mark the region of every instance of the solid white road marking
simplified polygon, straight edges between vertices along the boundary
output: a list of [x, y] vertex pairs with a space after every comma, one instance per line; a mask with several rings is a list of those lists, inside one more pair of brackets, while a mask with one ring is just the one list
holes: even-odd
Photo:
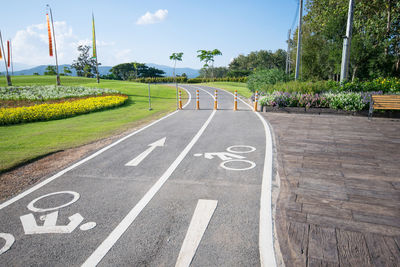
[[0, 238], [4, 239], [5, 240], [5, 244], [4, 245], [0, 250], [0, 255], [4, 253], [9, 250], [15, 241], [15, 239], [13, 235], [6, 233], [0, 233]]
[[[276, 262], [273, 243], [274, 238], [273, 233], [273, 226], [271, 202], [272, 178], [272, 172], [273, 156], [272, 137], [271, 130], [269, 126], [265, 120], [258, 112], [254, 112], [255, 115], [258, 116], [264, 127], [265, 135], [266, 148], [265, 154], [263, 175], [261, 189], [260, 205], [259, 230], [259, 244], [260, 260], [261, 266], [276, 266]], [[251, 106], [240, 98], [239, 99], [252, 110]], [[233, 94], [223, 89], [220, 89], [232, 95]]]
[[45, 220], [43, 226], [37, 225], [34, 215], [30, 213], [22, 216], [20, 218], [25, 234], [37, 234], [60, 233], [72, 233], [79, 224], [83, 221], [83, 217], [78, 213], [75, 214], [69, 217], [70, 222], [68, 225], [58, 226], [56, 224], [58, 216], [58, 211], [46, 215]]
[[118, 225], [89, 257], [83, 264], [82, 266], [96, 266], [108, 252], [128, 228], [133, 222], [140, 213], [142, 211], [172, 174], [194, 145], [198, 140], [205, 130], [211, 121], [214, 116], [216, 112], [215, 109], [211, 114], [207, 120], [191, 141], [180, 154], [165, 172], [143, 197]]
[[149, 148], [140, 154], [132, 160], [125, 164], [125, 166], [136, 166], [140, 164], [156, 147], [160, 147], [164, 146], [166, 138], [166, 137], [163, 138], [153, 143], [148, 145], [149, 146], [150, 146]]
[[96, 223], [94, 222], [89, 222], [84, 224], [83, 223], [80, 227], [80, 230], [85, 231], [92, 229], [96, 226]]
[[[228, 170], [239, 171], [249, 170], [255, 167], [257, 165], [253, 162], [248, 160], [236, 159], [232, 159], [230, 160], [229, 160], [221, 162], [220, 167], [221, 167]], [[229, 167], [225, 166], [226, 163], [230, 163], [228, 162], [244, 162], [250, 164], [250, 166], [249, 167], [241, 168], [237, 168]]]
[[[255, 151], [256, 149], [256, 148], [251, 146], [245, 145], [234, 145], [227, 148], [228, 153], [229, 152], [234, 153], [250, 153]], [[249, 150], [240, 151], [234, 150], [232, 149], [234, 148], [248, 148]]]
[[[161, 121], [179, 112], [179, 110], [177, 110], [159, 119], [128, 135], [103, 148], [91, 155], [87, 157], [65, 169], [37, 184], [29, 189], [6, 201], [0, 205], [0, 210], [6, 207], [28, 195], [49, 183], [58, 178], [69, 171], [75, 168], [92, 159], [127, 139], [139, 133]], [[183, 88], [187, 92], [189, 96], [188, 101], [184, 106], [185, 107], [190, 103], [191, 99], [191, 94], [187, 89]]]
[[200, 199], [197, 204], [186, 235], [184, 240], [176, 263], [175, 267], [189, 267], [192, 260], [203, 236], [214, 212], [217, 206], [218, 201], [214, 200], [204, 200]]
[[[28, 209], [34, 212], [44, 212], [56, 210], [70, 205], [77, 201], [78, 200], [80, 196], [79, 193], [72, 191], [58, 191], [60, 192], [55, 192], [44, 195], [35, 199], [30, 202], [27, 206]], [[58, 195], [59, 194], [69, 194], [73, 195], [73, 199], [70, 201], [62, 205], [56, 207], [41, 209], [43, 208], [36, 208], [34, 205], [34, 203], [46, 197], [54, 195]]]
[[215, 152], [211, 153], [205, 153], [204, 156], [207, 159], [213, 159], [215, 155], [216, 156], [218, 157], [222, 160], [230, 160], [235, 158], [238, 159], [244, 159], [245, 157], [238, 155], [227, 152]]
[[[193, 88], [201, 90], [207, 93], [208, 94], [215, 100], [215, 96], [206, 90], [198, 87], [194, 87], [193, 85]], [[191, 85], [190, 87], [192, 87]]]

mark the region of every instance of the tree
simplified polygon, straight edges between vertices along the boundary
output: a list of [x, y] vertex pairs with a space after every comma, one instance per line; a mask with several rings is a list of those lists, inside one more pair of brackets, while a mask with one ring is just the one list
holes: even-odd
[[172, 54], [169, 58], [174, 61], [174, 65], [173, 74], [175, 78], [176, 76], [176, 72], [175, 74], [176, 66], [176, 62], [178, 61], [182, 61], [183, 53], [184, 52], [180, 52], [178, 53], [172, 53]]
[[163, 77], [164, 71], [158, 69], [153, 67], [149, 67], [142, 63], [133, 62], [131, 63], [125, 63], [119, 64], [111, 68], [110, 72], [113, 74], [111, 75], [106, 76], [110, 79], [115, 78], [119, 80], [126, 80], [139, 78], [154, 77]]
[[265, 50], [254, 51], [245, 56], [246, 55], [240, 55], [232, 60], [229, 66], [229, 72], [238, 72], [237, 75], [241, 72], [248, 73], [244, 75], [238, 75], [240, 76], [247, 76], [253, 71], [257, 69], [270, 69], [277, 68], [285, 71], [286, 63], [286, 51], [282, 50], [283, 49], [279, 49], [274, 52]]
[[[80, 53], [77, 59], [73, 61], [72, 67], [76, 70], [78, 76], [83, 77], [95, 77], [96, 69], [96, 59], [95, 59], [91, 57], [90, 58], [89, 51], [91, 47], [86, 45], [79, 45], [77, 49]], [[99, 66], [102, 63], [98, 63]]]
[[64, 65], [63, 72], [65, 76], [68, 76], [68, 74], [72, 74], [72, 72], [69, 67], [65, 66]]
[[215, 49], [211, 51], [207, 50], [200, 50], [196, 51], [198, 52], [197, 58], [198, 57], [202, 63], [203, 60], [205, 63], [203, 66], [203, 68], [208, 68], [210, 67], [209, 64], [211, 61], [211, 72], [212, 80], [214, 77], [213, 73], [214, 65], [214, 57], [220, 55], [222, 55], [221, 51], [217, 49]]
[[47, 66], [45, 70], [44, 75], [57, 75], [56, 68], [55, 66], [50, 65], [48, 66]]
[[[214, 74], [215, 78], [222, 78], [227, 76], [228, 72], [228, 68], [226, 67], [217, 67], [215, 68], [214, 69]], [[206, 78], [207, 76], [211, 76], [211, 71], [210, 69], [202, 68], [199, 72], [199, 77], [203, 77]]]
[[[351, 46], [349, 70], [352, 78], [365, 79], [386, 76], [400, 76], [400, 1], [390, 0], [377, 0], [373, 1], [356, 1], [354, 8], [353, 31]], [[307, 14], [304, 18], [302, 58], [303, 73], [304, 79], [337, 79], [340, 72], [343, 39], [345, 35], [348, 5], [348, 0], [308, 0], [306, 6]], [[297, 41], [295, 36], [294, 45], [296, 46]], [[292, 52], [296, 52], [295, 46]]]

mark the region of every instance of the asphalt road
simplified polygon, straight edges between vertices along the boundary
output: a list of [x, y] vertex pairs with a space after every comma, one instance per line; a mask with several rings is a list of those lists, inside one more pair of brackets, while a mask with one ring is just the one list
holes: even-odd
[[[233, 111], [233, 95], [218, 89], [218, 110], [214, 112], [214, 88], [184, 85], [192, 98], [182, 110], [169, 115], [99, 151], [0, 205], [0, 266], [9, 266], [195, 266], [274, 266], [275, 262], [272, 241], [272, 223], [270, 213], [271, 146], [268, 125], [249, 107], [239, 100], [238, 111]], [[200, 110], [195, 109], [196, 88], [200, 93]]]

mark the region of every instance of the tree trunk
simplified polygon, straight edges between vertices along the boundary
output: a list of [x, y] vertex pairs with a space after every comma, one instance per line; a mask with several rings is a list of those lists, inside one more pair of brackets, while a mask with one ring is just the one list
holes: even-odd
[[353, 83], [356, 75], [356, 72], [358, 67], [356, 65], [353, 69], [352, 77], [352, 81]]
[[[386, 38], [389, 39], [390, 37], [391, 21], [391, 14], [392, 0], [387, 0], [387, 19], [386, 34]], [[385, 54], [386, 56], [388, 55], [389, 43], [388, 46], [385, 47]]]

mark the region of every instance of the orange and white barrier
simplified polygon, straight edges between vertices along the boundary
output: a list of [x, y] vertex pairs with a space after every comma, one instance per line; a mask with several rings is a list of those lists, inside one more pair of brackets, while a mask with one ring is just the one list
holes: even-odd
[[234, 109], [232, 110], [237, 111], [238, 110], [237, 107], [237, 90], [235, 90], [234, 95]]
[[215, 99], [214, 104], [214, 110], [217, 110], [218, 109], [217, 94], [217, 90], [215, 90], [215, 94], [214, 101]]
[[254, 109], [255, 113], [257, 111], [258, 99], [258, 91], [256, 91], [255, 94]]
[[199, 90], [196, 90], [196, 110], [199, 110], [200, 109], [199, 102]]
[[178, 98], [179, 104], [179, 109], [182, 109], [182, 101], [181, 96], [181, 92], [179, 89], [179, 94]]

